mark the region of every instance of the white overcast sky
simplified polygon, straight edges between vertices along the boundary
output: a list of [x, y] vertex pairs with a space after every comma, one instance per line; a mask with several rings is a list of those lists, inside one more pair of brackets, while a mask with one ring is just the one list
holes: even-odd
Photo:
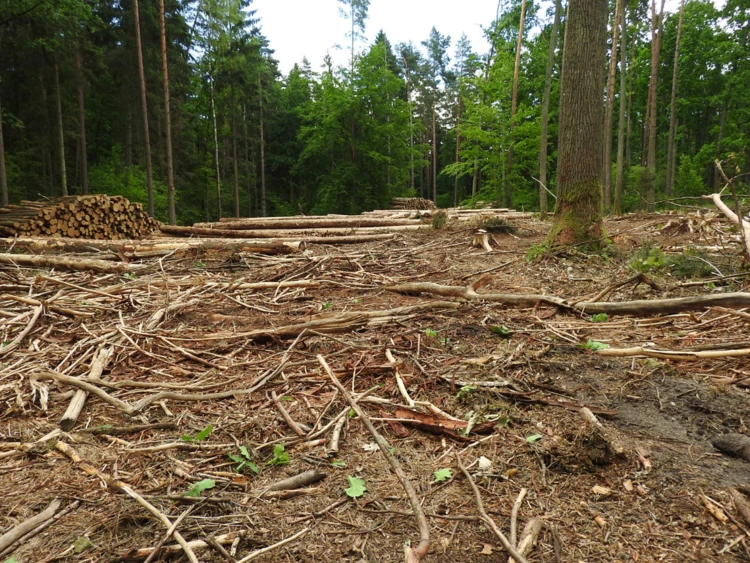
[[[340, 3], [336, 0], [253, 0], [251, 7], [257, 11], [263, 34], [268, 38], [275, 57], [280, 63], [280, 70], [285, 74], [306, 56], [315, 71], [320, 70], [326, 52], [330, 52], [335, 63], [346, 65], [349, 58], [347, 32], [350, 24], [338, 14]], [[384, 30], [392, 44], [411, 41], [418, 46], [427, 37], [433, 25], [443, 34], [452, 36], [452, 47], [464, 32], [468, 36], [475, 52], [485, 53], [489, 47], [480, 28], [489, 26], [496, 15], [497, 0], [463, 0], [460, 4], [453, 0], [371, 0], [365, 36], [370, 43], [380, 29]], [[676, 11], [679, 7], [679, 0], [666, 0], [666, 11]], [[713, 0], [718, 5], [723, 5], [725, 0]], [[543, 7], [549, 5], [550, 1], [542, 1]], [[335, 44], [341, 45], [344, 49], [336, 50]]]

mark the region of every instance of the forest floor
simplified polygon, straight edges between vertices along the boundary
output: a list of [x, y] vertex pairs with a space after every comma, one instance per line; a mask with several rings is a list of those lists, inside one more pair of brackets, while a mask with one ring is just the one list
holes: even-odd
[[[99, 274], [1, 266], [0, 292], [22, 299], [2, 303], [7, 341], [31, 326], [20, 346], [0, 357], [0, 533], [6, 532], [60, 499], [62, 515], [0, 556], [0, 561], [140, 561], [166, 537], [168, 527], [133, 497], [141, 498], [170, 520], [187, 542], [216, 537], [231, 554], [196, 546], [199, 561], [235, 561], [300, 532], [291, 542], [251, 559], [258, 562], [403, 561], [404, 542], [418, 543], [417, 523], [403, 487], [361, 419], [353, 413], [320, 364], [320, 354], [382, 433], [415, 489], [430, 525], [430, 552], [425, 562], [484, 562], [509, 560], [494, 534], [478, 519], [474, 495], [457, 462], [457, 453], [472, 474], [488, 513], [507, 536], [511, 533], [511, 511], [522, 490], [516, 535], [535, 516], [547, 523], [527, 556], [530, 562], [750, 562], [750, 528], [733, 504], [729, 489], [750, 490], [750, 462], [721, 454], [710, 439], [728, 432], [750, 434], [750, 356], [687, 360], [601, 356], [596, 348], [723, 349], [750, 347], [747, 318], [716, 309], [651, 317], [617, 316], [591, 318], [551, 307], [511, 308], [503, 304], [387, 291], [392, 284], [428, 281], [464, 287], [488, 272], [491, 283], [478, 291], [558, 295], [573, 301], [591, 298], [610, 284], [632, 277], [636, 259], [659, 288], [632, 284], [613, 290], [607, 300], [656, 299], [747, 289], [748, 277], [690, 283], [691, 276], [740, 272], [739, 247], [721, 242], [732, 233], [722, 220], [673, 215], [640, 215], [607, 221], [616, 244], [606, 256], [570, 251], [529, 261], [529, 251], [542, 242], [550, 225], [536, 220], [519, 222], [515, 234], [496, 234], [492, 253], [471, 246], [471, 228], [400, 234], [392, 241], [338, 247], [315, 245], [296, 255], [266, 256], [219, 250], [182, 253], [138, 263], [136, 274]], [[101, 377], [88, 379], [101, 394], [90, 396], [73, 430], [62, 432], [59, 424], [75, 388], [65, 376], [82, 376], [112, 348]], [[275, 482], [311, 470], [325, 478], [291, 493], [267, 490]], [[455, 432], [440, 411], [462, 420], [476, 419], [476, 432]], [[344, 425], [337, 452], [329, 454], [333, 422], [339, 414]], [[363, 479], [367, 490], [357, 499], [346, 495], [350, 477]], [[185, 560], [183, 553], [168, 550], [151, 560]], [[580, 415], [587, 406], [603, 425], [603, 431]], [[435, 471], [450, 469], [453, 478], [437, 481]], [[295, 430], [282, 416], [279, 405], [298, 426]], [[268, 290], [248, 284], [268, 282]]]

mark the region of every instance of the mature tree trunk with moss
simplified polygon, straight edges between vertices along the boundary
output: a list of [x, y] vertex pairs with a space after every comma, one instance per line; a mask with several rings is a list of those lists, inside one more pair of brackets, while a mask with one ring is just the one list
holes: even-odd
[[612, 30], [612, 44], [607, 85], [607, 93], [603, 145], [603, 204], [605, 209], [609, 209], [611, 205], [612, 185], [612, 135], [614, 108], [615, 76], [616, 77], [618, 39], [620, 24], [620, 19], [622, 15], [621, 8], [625, 0], [617, 0]]
[[671, 196], [673, 192], [676, 155], [675, 154], [675, 142], [677, 122], [676, 117], [676, 95], [678, 84], [678, 68], [684, 9], [684, 0], [681, 1], [675, 48], [675, 52], [673, 64], [673, 70], [672, 85], [670, 107], [670, 126], [668, 144], [667, 166], [666, 177], [665, 192], [667, 196]]
[[569, 0], [564, 42], [559, 127], [557, 180], [558, 194], [554, 222], [547, 241], [553, 244], [591, 243], [598, 246], [603, 234], [601, 200], [602, 178], [602, 152], [601, 147], [603, 131], [602, 112], [605, 70], [608, 0]]
[[555, 60], [555, 54], [562, 10], [561, 5], [561, 0], [555, 0], [555, 11], [553, 24], [550, 38], [544, 88], [542, 107], [542, 115], [540, 149], [539, 165], [540, 167], [540, 184], [539, 188], [540, 210], [541, 217], [545, 218], [548, 212], [547, 191], [546, 185], [547, 181], [548, 138], [549, 116], [549, 109], [551, 93], [552, 76]]

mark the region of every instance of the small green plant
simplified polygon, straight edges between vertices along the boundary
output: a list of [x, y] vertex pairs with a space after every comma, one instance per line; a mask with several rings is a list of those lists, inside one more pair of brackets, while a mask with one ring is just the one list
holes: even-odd
[[352, 498], [358, 498], [362, 496], [367, 490], [367, 488], [364, 480], [356, 477], [348, 476], [347, 478], [349, 485], [345, 490], [346, 495]]
[[257, 475], [259, 473], [259, 469], [255, 463], [253, 462], [247, 447], [243, 445], [244, 446], [239, 446], [240, 455], [229, 454], [228, 457], [233, 461], [238, 464], [235, 470], [237, 473], [241, 473], [245, 467]]
[[202, 492], [210, 489], [214, 488], [216, 484], [214, 480], [210, 479], [205, 479], [193, 484], [185, 493], [185, 496], [195, 497], [199, 497]]
[[186, 442], [190, 442], [205, 441], [211, 434], [213, 429], [213, 425], [209, 425], [194, 436], [186, 435], [182, 435], [181, 439]]
[[137, 276], [135, 273], [131, 272], [126, 272], [122, 274], [123, 276], [124, 277], [130, 280], [134, 280], [138, 277]]
[[435, 213], [432, 219], [432, 228], [435, 230], [440, 230], [444, 228], [447, 222], [448, 217], [446, 211], [439, 211]]
[[5, 562], [3, 563], [19, 563], [21, 562], [16, 559], [17, 558], [11, 557], [9, 559], [5, 560]]
[[73, 550], [75, 554], [79, 554], [84, 552], [87, 549], [92, 546], [92, 542], [88, 537], [84, 536], [80, 536], [75, 540], [74, 544], [74, 548]]
[[601, 342], [595, 341], [589, 339], [586, 343], [579, 344], [579, 347], [585, 350], [589, 350], [596, 351], [604, 350], [609, 348], [609, 345]]
[[333, 303], [329, 301], [327, 302], [326, 302], [322, 305], [322, 309], [327, 311], [333, 308]]
[[432, 329], [429, 328], [424, 330], [425, 335], [432, 338], [437, 337], [438, 332]]
[[347, 414], [348, 418], [352, 419], [357, 417], [357, 414], [355, 410], [350, 408]]
[[596, 314], [591, 317], [591, 322], [596, 323], [602, 323], [606, 322], [609, 318], [609, 315], [605, 313], [598, 313], [600, 314]]
[[206, 267], [206, 264], [200, 261], [195, 263], [195, 267], [201, 269]]
[[284, 465], [288, 464], [290, 459], [287, 451], [286, 453], [284, 444], [278, 444], [274, 446], [272, 459], [267, 462], [268, 465]]
[[452, 472], [450, 468], [443, 468], [434, 472], [434, 483], [443, 482], [448, 480], [452, 478], [453, 476]]
[[457, 395], [458, 400], [468, 396], [471, 393], [477, 389], [477, 386], [471, 385], [468, 385], [461, 387]]
[[542, 439], [544, 435], [538, 434], [533, 434], [535, 435], [531, 435], [526, 438], [527, 443], [535, 443]]
[[490, 332], [502, 338], [510, 338], [513, 334], [513, 332], [505, 326], [500, 326], [490, 325], [489, 328]]
[[550, 249], [549, 242], [545, 242], [540, 244], [532, 246], [529, 250], [526, 255], [526, 260], [530, 262], [534, 261], [543, 256], [547, 254]]
[[331, 463], [332, 466], [338, 468], [344, 468], [347, 466], [346, 462], [339, 460], [333, 460]]

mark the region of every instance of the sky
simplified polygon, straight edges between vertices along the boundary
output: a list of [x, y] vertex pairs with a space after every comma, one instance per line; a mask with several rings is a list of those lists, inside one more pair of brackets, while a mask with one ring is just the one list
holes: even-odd
[[[338, 0], [253, 0], [251, 7], [257, 11], [263, 34], [268, 38], [275, 57], [280, 62], [280, 70], [285, 74], [305, 57], [310, 61], [313, 70], [321, 70], [325, 56], [328, 51], [336, 64], [348, 65], [350, 53], [350, 41], [346, 36], [350, 23], [340, 16]], [[484, 53], [490, 48], [481, 29], [492, 22], [496, 14], [498, 0], [464, 0], [459, 4], [453, 0], [371, 0], [365, 35], [368, 42], [372, 42], [380, 29], [384, 30], [392, 44], [411, 41], [418, 46], [427, 38], [433, 25], [444, 35], [450, 35], [453, 47], [463, 32], [467, 35], [475, 52]], [[666, 0], [666, 12], [679, 10], [679, 0]], [[718, 5], [723, 5], [725, 0], [713, 0]], [[545, 6], [551, 3], [543, 1]]]

